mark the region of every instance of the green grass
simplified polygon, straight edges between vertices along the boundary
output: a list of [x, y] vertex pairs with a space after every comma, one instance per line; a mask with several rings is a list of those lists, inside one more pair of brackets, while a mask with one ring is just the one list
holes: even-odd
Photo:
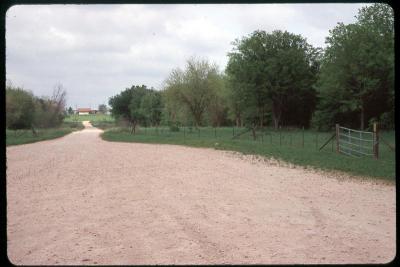
[[[304, 148], [303, 145], [303, 134], [301, 130], [297, 129], [292, 131], [283, 129], [280, 133], [271, 129], [267, 129], [261, 139], [261, 133], [256, 141], [252, 140], [251, 133], [246, 133], [236, 139], [232, 139], [233, 135], [245, 129], [221, 128], [216, 129], [209, 127], [201, 128], [200, 132], [194, 129], [190, 132], [188, 128], [182, 129], [178, 132], [170, 132], [168, 128], [163, 128], [141, 128], [135, 135], [131, 135], [128, 129], [124, 128], [112, 128], [102, 134], [102, 138], [109, 141], [126, 142], [154, 143], [183, 145], [195, 147], [207, 147], [224, 150], [237, 151], [246, 154], [255, 154], [278, 159], [298, 165], [317, 168], [324, 170], [338, 170], [361, 176], [380, 178], [388, 180], [395, 180], [395, 152], [391, 151], [387, 146], [381, 143], [380, 148], [380, 159], [376, 160], [370, 157], [355, 158], [340, 154], [335, 153], [335, 144], [331, 142], [320, 151], [318, 150], [333, 133], [325, 133], [308, 130], [304, 131]], [[395, 144], [395, 134], [392, 130], [391, 132], [381, 132], [381, 137], [393, 145]]]
[[18, 145], [23, 144], [32, 143], [40, 141], [58, 138], [77, 130], [83, 129], [85, 127], [80, 123], [68, 122], [64, 122], [61, 126], [57, 128], [41, 129], [37, 129], [37, 136], [34, 135], [31, 130], [17, 130], [17, 131], [6, 129], [6, 146]]
[[116, 127], [116, 123], [113, 121], [93, 121], [91, 122], [92, 126], [99, 128], [103, 130], [109, 129], [115, 127]]
[[75, 114], [69, 116], [64, 119], [65, 122], [84, 121], [88, 121], [93, 122], [101, 121], [114, 122], [114, 118], [110, 115], [102, 114], [98, 114], [80, 115]]

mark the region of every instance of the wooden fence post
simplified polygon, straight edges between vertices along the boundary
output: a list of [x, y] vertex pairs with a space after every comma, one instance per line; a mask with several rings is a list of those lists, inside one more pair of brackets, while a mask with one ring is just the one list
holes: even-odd
[[339, 124], [336, 124], [336, 152], [339, 153]]
[[374, 122], [373, 126], [374, 144], [373, 151], [374, 149], [374, 158], [377, 159], [379, 158], [379, 131], [377, 122]]

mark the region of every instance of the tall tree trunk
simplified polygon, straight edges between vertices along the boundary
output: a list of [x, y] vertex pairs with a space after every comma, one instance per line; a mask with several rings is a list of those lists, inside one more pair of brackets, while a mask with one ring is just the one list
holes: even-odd
[[361, 106], [360, 121], [360, 129], [363, 130], [364, 130], [364, 110], [363, 106]]
[[38, 135], [37, 134], [37, 132], [34, 126], [32, 125], [31, 124], [31, 129], [34, 136]]
[[135, 134], [136, 132], [136, 122], [132, 122], [131, 125], [131, 132], [129, 133], [133, 134], [131, 133]]
[[252, 131], [253, 139], [256, 140], [256, 131], [255, 133], [256, 128], [255, 124], [253, 124]]
[[278, 119], [274, 116], [273, 115], [274, 125], [274, 129], [277, 130], [279, 125], [279, 123]]
[[264, 120], [264, 109], [262, 106], [259, 110], [260, 120], [260, 127], [263, 128]]
[[279, 99], [274, 99], [272, 105], [272, 118], [273, 116], [275, 130], [277, 130], [279, 126], [282, 113], [283, 101], [283, 100]]

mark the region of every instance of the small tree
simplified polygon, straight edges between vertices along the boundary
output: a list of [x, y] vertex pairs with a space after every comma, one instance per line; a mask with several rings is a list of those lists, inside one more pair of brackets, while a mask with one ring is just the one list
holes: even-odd
[[162, 108], [162, 104], [161, 93], [152, 89], [150, 89], [143, 97], [141, 101], [140, 107], [140, 111], [143, 115], [145, 120], [145, 124], [148, 125], [148, 124], [153, 125], [159, 125], [161, 121]]
[[104, 104], [100, 104], [98, 107], [98, 111], [103, 114], [107, 113], [107, 109], [108, 110], [106, 105]]
[[66, 96], [66, 92], [61, 84], [58, 84], [54, 87], [52, 95], [50, 98], [45, 96], [41, 97], [35, 97], [35, 113], [33, 126], [45, 128], [52, 127], [57, 127], [62, 123], [65, 116], [64, 112], [65, 108]]
[[69, 107], [67, 111], [67, 112], [69, 115], [73, 115], [74, 113], [73, 108], [71, 107]]
[[192, 58], [187, 61], [186, 68], [184, 71], [177, 69], [173, 70], [166, 82], [166, 91], [171, 91], [178, 102], [186, 107], [195, 123], [196, 127], [202, 125], [204, 117], [210, 102], [215, 87], [218, 83], [217, 81], [220, 76], [217, 66], [214, 64], [210, 64], [205, 60], [198, 60]]

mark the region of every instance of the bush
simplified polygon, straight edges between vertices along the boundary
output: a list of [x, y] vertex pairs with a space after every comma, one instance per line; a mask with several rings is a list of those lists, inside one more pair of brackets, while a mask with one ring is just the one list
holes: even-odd
[[169, 128], [171, 132], [177, 132], [181, 129], [176, 125], [170, 125]]
[[55, 102], [49, 99], [43, 98], [36, 98], [35, 101], [35, 113], [34, 122], [35, 126], [39, 127], [40, 128], [46, 128], [57, 127], [61, 125], [63, 121], [64, 117], [62, 110], [60, 110]]
[[380, 125], [378, 126], [382, 129], [391, 130], [395, 128], [394, 112], [392, 111], [388, 112], [386, 112], [380, 115], [380, 120], [379, 118]]
[[27, 129], [32, 127], [34, 116], [35, 107], [34, 105], [33, 94], [20, 88], [15, 88], [10, 86], [6, 88], [6, 127], [10, 129]]

